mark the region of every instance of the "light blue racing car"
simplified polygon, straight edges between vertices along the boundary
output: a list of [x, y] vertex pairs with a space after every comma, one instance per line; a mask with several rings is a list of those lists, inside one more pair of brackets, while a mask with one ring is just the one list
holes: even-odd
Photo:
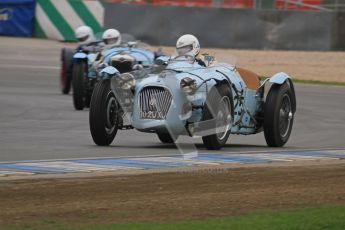
[[296, 110], [296, 100], [293, 82], [285, 72], [278, 73], [263, 81], [260, 81], [258, 75], [250, 71], [223, 63], [215, 64], [213, 56], [205, 55], [206, 67], [199, 65], [192, 56], [179, 56], [168, 60], [164, 58], [157, 59], [157, 65], [148, 69], [122, 73], [110, 66], [101, 71], [104, 77], [97, 85], [92, 96], [89, 115], [91, 135], [95, 143], [102, 146], [111, 144], [116, 135], [118, 129], [129, 129], [134, 128], [143, 132], [157, 133], [160, 140], [164, 143], [173, 143], [180, 135], [201, 136], [206, 149], [221, 149], [227, 141], [230, 134], [240, 134], [245, 135], [254, 134], [264, 131], [265, 138], [268, 146], [277, 147], [283, 146], [289, 140]]
[[91, 96], [95, 85], [102, 76], [99, 71], [108, 66], [112, 66], [117, 69], [121, 74], [136, 69], [146, 68], [153, 65], [154, 63], [156, 53], [140, 45], [136, 42], [129, 42], [119, 47], [115, 47], [96, 53], [89, 53], [79, 52], [73, 55], [74, 61], [72, 74], [73, 98], [74, 106], [76, 110], [81, 110], [85, 107], [89, 107]]
[[102, 41], [98, 40], [81, 45], [80, 45], [75, 49], [69, 47], [65, 47], [61, 49], [61, 65], [60, 80], [60, 84], [61, 90], [63, 94], [68, 94], [70, 91], [72, 80], [72, 74], [73, 64], [76, 60], [74, 59], [74, 55], [77, 53], [82, 53], [88, 55], [86, 54], [96, 53], [100, 51], [104, 45]]

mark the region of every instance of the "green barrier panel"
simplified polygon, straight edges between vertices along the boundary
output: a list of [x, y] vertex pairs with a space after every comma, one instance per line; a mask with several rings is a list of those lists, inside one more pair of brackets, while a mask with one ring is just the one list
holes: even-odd
[[101, 33], [103, 29], [104, 8], [102, 3], [97, 0], [37, 0], [34, 35], [36, 37], [53, 39], [63, 41], [75, 41], [74, 30], [81, 25], [88, 25], [93, 29], [95, 34]]

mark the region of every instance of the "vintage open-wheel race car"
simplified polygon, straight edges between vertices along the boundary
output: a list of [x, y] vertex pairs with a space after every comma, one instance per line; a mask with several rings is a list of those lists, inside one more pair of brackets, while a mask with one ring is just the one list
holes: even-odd
[[157, 65], [147, 69], [134, 71], [127, 73], [120, 73], [116, 68], [109, 66], [100, 71], [104, 77], [98, 82], [92, 95], [89, 114], [90, 132], [95, 143], [102, 146], [111, 144], [119, 129], [129, 129], [134, 128], [143, 132], [156, 133], [163, 143], [172, 143], [179, 137], [184, 135], [193, 136], [201, 136], [206, 149], [221, 149], [227, 141], [230, 134], [255, 134], [263, 131], [268, 146], [281, 147], [287, 142], [291, 134], [296, 106], [296, 100], [293, 82], [287, 74], [282, 72], [275, 74], [261, 82], [258, 75], [248, 70], [224, 63], [217, 64], [213, 56], [205, 55], [206, 66], [200, 66], [192, 56], [180, 56], [173, 58], [162, 58], [157, 60]]
[[155, 57], [155, 53], [145, 47], [142, 47], [135, 42], [129, 42], [125, 44], [96, 53], [86, 54], [82, 52], [77, 52], [74, 56], [74, 61], [72, 74], [73, 98], [74, 106], [76, 110], [81, 110], [85, 107], [89, 107], [91, 97], [95, 84], [103, 77], [99, 75], [99, 71], [106, 66], [112, 66], [117, 69], [121, 74], [137, 68], [145, 68], [153, 65]]

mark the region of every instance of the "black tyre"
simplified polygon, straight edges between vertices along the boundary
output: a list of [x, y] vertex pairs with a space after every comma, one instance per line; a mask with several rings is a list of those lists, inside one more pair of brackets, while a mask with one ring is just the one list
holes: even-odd
[[115, 137], [118, 129], [119, 121], [119, 105], [116, 99], [114, 94], [110, 88], [110, 79], [105, 79], [97, 83], [92, 95], [91, 99], [89, 115], [89, 121], [90, 131], [95, 144], [102, 146], [107, 146], [111, 144]]
[[60, 87], [63, 94], [67, 94], [70, 92], [72, 77], [72, 62], [74, 51], [73, 49], [67, 48], [63, 48], [61, 51], [61, 66], [60, 83]]
[[91, 107], [90, 106], [91, 98], [92, 95], [89, 93], [88, 92], [85, 96], [84, 102], [84, 106], [87, 108]]
[[73, 87], [73, 100], [74, 106], [76, 110], [83, 110], [83, 109], [85, 105], [85, 79], [86, 69], [86, 65], [85, 61], [77, 61], [73, 66], [73, 83], [72, 81]]
[[204, 109], [203, 114], [203, 121], [214, 119], [215, 122], [213, 123], [215, 127], [211, 129], [215, 128], [216, 134], [201, 137], [206, 148], [212, 150], [216, 150], [220, 149], [224, 146], [227, 141], [231, 131], [233, 115], [233, 101], [231, 89], [225, 84], [220, 85], [212, 88], [209, 93], [207, 97], [207, 102]]
[[157, 133], [159, 140], [163, 143], [174, 143], [175, 140], [174, 139], [169, 133]]
[[273, 147], [283, 147], [288, 140], [290, 136], [293, 124], [294, 117], [293, 108], [294, 95], [289, 85], [285, 83], [284, 85], [280, 85], [274, 84], [268, 94], [266, 100], [264, 110], [264, 133], [266, 141], [268, 146]]

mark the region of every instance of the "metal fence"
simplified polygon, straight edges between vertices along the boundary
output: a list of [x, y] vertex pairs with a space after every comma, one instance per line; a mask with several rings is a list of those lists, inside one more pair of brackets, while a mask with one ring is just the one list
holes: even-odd
[[335, 11], [345, 11], [345, 0], [323, 0], [322, 6], [330, 10]]

